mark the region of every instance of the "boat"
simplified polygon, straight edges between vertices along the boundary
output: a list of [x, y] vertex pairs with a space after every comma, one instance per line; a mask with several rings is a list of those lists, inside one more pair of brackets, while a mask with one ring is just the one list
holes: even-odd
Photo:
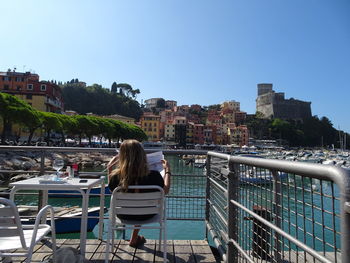
[[[80, 232], [81, 230], [81, 221], [82, 209], [76, 206], [68, 208], [60, 207], [54, 207], [55, 217], [60, 217], [55, 219], [55, 226], [57, 234], [69, 233]], [[18, 206], [19, 214], [20, 212], [21, 220], [22, 224], [34, 224], [35, 220], [35, 217], [37, 213], [37, 206]], [[92, 231], [94, 227], [95, 227], [99, 220], [98, 215], [99, 217], [100, 207], [93, 207], [88, 209], [88, 217], [97, 217], [95, 218], [88, 218], [87, 227], [87, 232]], [[47, 219], [47, 224], [50, 224], [50, 218]], [[107, 212], [107, 209], [105, 207], [104, 212]]]
[[[48, 193], [49, 197], [54, 198], [74, 198], [81, 197], [81, 195], [78, 191], [70, 190], [49, 190]], [[100, 195], [101, 191], [101, 186], [97, 187], [93, 187], [90, 191], [90, 197], [97, 197]], [[105, 195], [111, 195], [111, 192], [107, 185], [105, 185]]]
[[[250, 169], [245, 171], [244, 170], [241, 174], [240, 181], [241, 184], [269, 184], [273, 183], [274, 179], [274, 178], [270, 171], [266, 170], [257, 171], [256, 169]], [[288, 177], [288, 174], [283, 172], [278, 171], [279, 178], [282, 180]]]

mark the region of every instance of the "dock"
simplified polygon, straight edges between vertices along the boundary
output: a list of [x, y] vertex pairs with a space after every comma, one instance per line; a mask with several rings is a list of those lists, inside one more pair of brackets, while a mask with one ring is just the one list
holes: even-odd
[[[192, 263], [214, 263], [218, 262], [215, 258], [206, 240], [168, 240], [167, 253], [168, 263], [183, 263], [187, 262]], [[113, 253], [110, 253], [110, 262], [126, 263], [147, 262], [151, 263], [159, 262], [163, 262], [162, 252], [158, 251], [156, 243], [156, 240], [149, 240], [141, 247], [136, 249], [129, 246], [127, 240], [116, 240], [114, 246]], [[106, 241], [104, 241], [93, 239], [88, 239], [85, 258], [90, 262], [100, 263], [104, 262]], [[45, 245], [41, 243], [35, 247], [32, 262], [41, 262], [50, 255], [52, 254], [52, 250]], [[80, 239], [57, 239], [57, 247], [71, 247], [79, 249]], [[13, 263], [24, 262], [25, 258], [13, 258]]]

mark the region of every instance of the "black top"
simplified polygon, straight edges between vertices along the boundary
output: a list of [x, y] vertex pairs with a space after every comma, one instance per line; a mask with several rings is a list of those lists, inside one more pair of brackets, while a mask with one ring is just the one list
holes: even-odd
[[[159, 172], [154, 170], [151, 170], [148, 175], [141, 178], [139, 182], [138, 182], [133, 185], [156, 185], [161, 187], [162, 189], [164, 186], [164, 182], [163, 178]], [[113, 190], [119, 186], [119, 178], [118, 176], [114, 176], [110, 178], [110, 180], [108, 186], [111, 192], [113, 192]]]
[[[154, 170], [151, 170], [148, 175], [141, 178], [140, 181], [132, 185], [156, 185], [161, 187], [162, 189], [164, 186], [164, 182], [163, 178], [159, 172]], [[138, 221], [146, 220], [154, 216], [154, 214], [136, 215], [130, 215], [118, 214], [117, 216], [122, 219], [135, 220], [140, 220]], [[119, 186], [119, 180], [118, 176], [114, 176], [110, 178], [110, 180], [108, 186], [111, 192], [113, 192], [113, 190]], [[145, 189], [141, 192], [151, 191], [153, 190]]]

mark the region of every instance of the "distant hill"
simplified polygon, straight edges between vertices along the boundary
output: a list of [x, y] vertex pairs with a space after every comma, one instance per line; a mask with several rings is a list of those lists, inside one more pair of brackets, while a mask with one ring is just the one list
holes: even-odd
[[142, 113], [140, 105], [134, 98], [129, 95], [130, 93], [123, 92], [122, 88], [113, 90], [113, 92], [97, 84], [93, 84], [92, 86], [85, 86], [85, 83], [76, 81], [76, 82], [71, 81], [61, 85], [65, 107], [65, 110], [73, 110], [81, 114], [92, 113], [100, 115], [108, 115], [117, 114], [134, 118], [138, 120]]

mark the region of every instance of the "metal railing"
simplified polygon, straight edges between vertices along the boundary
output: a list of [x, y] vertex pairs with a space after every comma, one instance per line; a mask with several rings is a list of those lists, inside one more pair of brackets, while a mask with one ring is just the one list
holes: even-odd
[[232, 156], [209, 151], [207, 165], [207, 188], [206, 219], [208, 231], [212, 236], [222, 255], [229, 262], [350, 262], [350, 174], [349, 170], [333, 166], [265, 159], [259, 158]]

